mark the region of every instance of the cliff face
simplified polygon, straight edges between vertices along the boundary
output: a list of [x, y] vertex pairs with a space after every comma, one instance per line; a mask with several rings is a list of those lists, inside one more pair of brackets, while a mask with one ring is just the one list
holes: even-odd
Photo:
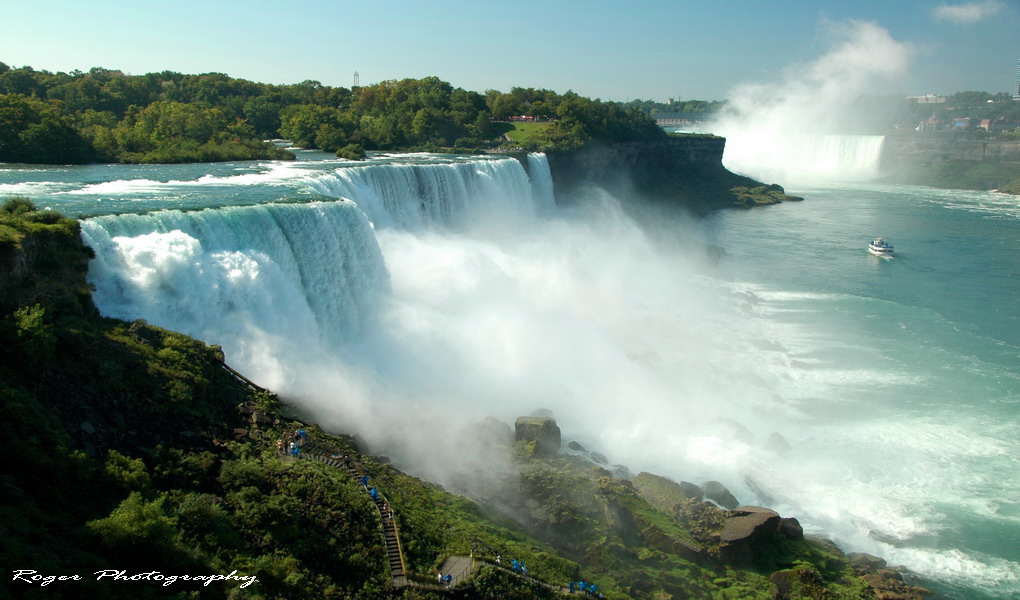
[[656, 142], [639, 142], [604, 145], [593, 144], [571, 151], [549, 153], [548, 160], [558, 198], [569, 202], [588, 185], [598, 185], [626, 203], [632, 203], [638, 198], [669, 208], [681, 208], [699, 216], [720, 208], [774, 203], [795, 198], [786, 196], [778, 186], [764, 186], [761, 182], [729, 172], [721, 163], [726, 139], [713, 136], [670, 137]]
[[964, 134], [942, 133], [887, 135], [884, 146], [882, 165], [884, 173], [882, 180], [887, 182], [929, 186], [940, 188], [982, 190], [996, 189], [1000, 191], [1015, 194], [1020, 193], [1020, 140], [974, 138]]
[[17, 234], [0, 245], [0, 314], [7, 314], [18, 307], [39, 303], [46, 308], [76, 314], [95, 314], [88, 285], [84, 278], [92, 252], [80, 242], [78, 222], [70, 219], [61, 219], [53, 223], [40, 223], [22, 220], [15, 223]]
[[945, 161], [988, 161], [1020, 163], [1020, 140], [972, 139], [950, 133], [891, 135], [886, 137], [883, 159], [887, 166], [894, 167], [910, 164], [920, 164]]

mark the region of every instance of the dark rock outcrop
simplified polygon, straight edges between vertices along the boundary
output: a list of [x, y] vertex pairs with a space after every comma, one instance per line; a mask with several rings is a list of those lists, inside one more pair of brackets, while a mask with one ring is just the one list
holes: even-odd
[[782, 518], [780, 526], [780, 533], [791, 540], [800, 540], [804, 539], [804, 535], [803, 528], [796, 518], [788, 517], [790, 518]]
[[704, 497], [727, 509], [735, 509], [739, 505], [738, 501], [726, 487], [726, 486], [717, 481], [708, 481], [703, 483], [700, 487], [704, 493]]
[[824, 597], [824, 580], [815, 569], [801, 567], [773, 572], [769, 577], [769, 581], [774, 585], [773, 597], [777, 600], [789, 600], [795, 588], [799, 591], [798, 598], [809, 597]]
[[856, 574], [869, 584], [874, 591], [876, 597], [885, 600], [922, 600], [932, 592], [928, 589], [908, 583], [900, 572], [894, 569], [888, 568], [885, 559], [866, 553], [851, 553], [845, 556], [854, 569]]
[[688, 498], [700, 501], [704, 499], [704, 493], [701, 487], [692, 483], [684, 481], [680, 481], [679, 484], [681, 494]]
[[769, 435], [764, 448], [782, 457], [788, 456], [792, 448], [787, 440], [781, 435], [781, 434], [774, 432]]
[[[721, 163], [726, 139], [717, 136], [703, 135], [669, 138], [657, 141], [610, 144], [590, 144], [574, 150], [549, 152], [547, 156], [558, 198], [568, 201], [588, 185], [597, 185], [619, 198], [630, 208], [637, 208], [638, 203], [633, 201], [636, 196], [656, 206], [682, 208], [698, 216], [720, 208], [776, 202], [800, 198], [785, 195], [780, 186], [765, 186], [760, 182], [728, 171]], [[759, 188], [768, 188], [759, 193], [751, 193]], [[735, 188], [744, 188], [739, 194]]]
[[873, 571], [887, 567], [887, 562], [882, 558], [866, 553], [849, 553], [847, 558], [851, 565], [856, 568], [867, 571]]
[[90, 288], [84, 278], [94, 252], [80, 241], [80, 225], [75, 221], [62, 218], [53, 223], [23, 223], [14, 227], [35, 226], [31, 233], [17, 232], [15, 240], [0, 240], [0, 314], [6, 315], [18, 308], [38, 303], [49, 313], [59, 312], [65, 315], [98, 317], [98, 312], [92, 302]]
[[546, 416], [529, 416], [518, 418], [515, 423], [515, 441], [534, 445], [534, 456], [553, 456], [559, 451], [561, 443], [561, 432], [554, 419]]
[[754, 548], [757, 543], [771, 539], [780, 532], [781, 516], [773, 510], [761, 507], [749, 506], [742, 506], [730, 512], [725, 522], [720, 538], [720, 558], [725, 562], [739, 565], [750, 564], [753, 559]]

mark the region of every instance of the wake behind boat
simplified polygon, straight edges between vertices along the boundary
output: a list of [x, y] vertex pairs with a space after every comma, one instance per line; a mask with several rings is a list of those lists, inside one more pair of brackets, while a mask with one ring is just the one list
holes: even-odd
[[883, 238], [876, 238], [871, 242], [869, 243], [868, 248], [869, 253], [878, 256], [892, 257], [894, 250], [894, 246], [885, 241]]

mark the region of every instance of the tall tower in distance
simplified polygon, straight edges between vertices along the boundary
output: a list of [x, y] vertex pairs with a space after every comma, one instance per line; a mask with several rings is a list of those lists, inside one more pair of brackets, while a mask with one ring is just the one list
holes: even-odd
[[1013, 95], [1014, 99], [1020, 100], [1020, 57], [1017, 61], [1016, 74], [1016, 79], [1013, 91]]
[[[353, 88], [357, 88], [360, 87], [360, 83], [359, 74], [356, 70], [353, 75]], [[1020, 74], [1020, 61], [1018, 61], [1018, 74]]]

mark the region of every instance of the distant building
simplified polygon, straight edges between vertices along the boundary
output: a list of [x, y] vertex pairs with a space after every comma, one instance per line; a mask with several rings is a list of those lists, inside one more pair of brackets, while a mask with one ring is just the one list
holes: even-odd
[[707, 119], [705, 113], [688, 113], [660, 113], [655, 115], [656, 124], [662, 127], [686, 127], [695, 125]]
[[922, 96], [909, 96], [905, 99], [915, 101], [919, 104], [928, 104], [945, 103], [947, 99], [943, 96], [929, 93]]
[[1017, 62], [1016, 73], [1016, 79], [1013, 91], [1014, 93], [1013, 95], [1014, 99], [1020, 99], [1020, 58]]
[[1017, 128], [1017, 122], [1003, 118], [999, 118], [997, 119], [982, 119], [980, 123], [979, 127], [991, 133], [997, 133], [1010, 132]]
[[937, 118], [934, 115], [926, 120], [921, 122], [915, 130], [919, 132], [931, 132], [942, 131], [945, 125], [944, 121]]
[[967, 117], [957, 117], [952, 120], [952, 130], [968, 130], [972, 128], [974, 119]]

